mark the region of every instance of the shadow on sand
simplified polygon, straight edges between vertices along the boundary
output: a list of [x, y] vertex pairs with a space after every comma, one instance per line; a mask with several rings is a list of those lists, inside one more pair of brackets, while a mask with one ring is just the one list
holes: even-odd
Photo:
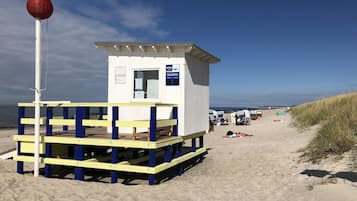
[[300, 173], [301, 174], [309, 176], [317, 177], [321, 178], [325, 177], [332, 178], [339, 178], [348, 180], [352, 182], [357, 182], [357, 173], [355, 172], [348, 171], [333, 173], [331, 171], [321, 170], [311, 169], [307, 169]]

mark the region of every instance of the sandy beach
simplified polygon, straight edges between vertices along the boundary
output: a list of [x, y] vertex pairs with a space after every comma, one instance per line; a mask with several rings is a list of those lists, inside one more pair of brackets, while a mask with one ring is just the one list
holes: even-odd
[[[251, 126], [236, 126], [232, 124], [225, 126], [217, 126], [214, 131], [205, 135], [205, 147], [209, 149], [208, 154], [203, 162], [188, 170], [181, 176], [175, 177], [158, 185], [152, 186], [147, 185], [145, 181], [134, 181], [130, 185], [95, 182], [81, 182], [69, 179], [47, 179], [42, 176], [34, 178], [30, 172], [20, 175], [16, 173], [16, 163], [10, 160], [0, 161], [0, 200], [14, 201], [35, 200], [79, 200], [147, 200], [180, 200], [184, 201], [193, 200], [224, 200], [275, 201], [279, 200], [314, 201], [349, 201], [356, 200], [357, 190], [357, 173], [352, 171], [348, 152], [342, 160], [330, 159], [326, 160], [319, 164], [313, 164], [301, 161], [299, 149], [303, 148], [315, 134], [313, 129], [301, 132], [290, 126], [291, 118], [289, 114], [278, 118], [275, 114], [277, 110], [265, 110], [263, 114], [263, 118], [252, 122]], [[0, 130], [0, 153], [12, 148], [16, 145], [12, 140], [11, 135], [16, 133], [16, 130]], [[227, 138], [223, 137], [228, 130], [237, 131], [255, 135], [251, 137], [235, 138]], [[31, 170], [33, 164], [27, 164], [24, 170]]]

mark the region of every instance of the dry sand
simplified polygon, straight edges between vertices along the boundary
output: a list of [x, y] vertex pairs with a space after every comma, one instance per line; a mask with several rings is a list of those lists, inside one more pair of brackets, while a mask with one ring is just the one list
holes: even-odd
[[[357, 200], [357, 190], [356, 186], [357, 174], [350, 170], [348, 161], [348, 155], [341, 161], [328, 160], [318, 165], [299, 161], [299, 155], [297, 151], [306, 145], [313, 136], [313, 130], [298, 133], [296, 129], [289, 126], [291, 120], [289, 115], [279, 118], [275, 116], [275, 110], [263, 111], [263, 118], [252, 122], [251, 126], [238, 126], [234, 125], [215, 127], [215, 131], [205, 135], [205, 147], [209, 148], [208, 154], [203, 162], [188, 170], [184, 174], [155, 186], [150, 186], [140, 180], [131, 182], [136, 185], [110, 184], [95, 182], [82, 182], [64, 179], [47, 179], [42, 177], [34, 178], [30, 172], [24, 175], [16, 174], [16, 163], [12, 161], [0, 161], [0, 200], [14, 201], [33, 200], [142, 200], [148, 201], [153, 200], [246, 200], [252, 201], [256, 200], [273, 201], [285, 200], [308, 201], [333, 201], [348, 201]], [[0, 145], [1, 150], [12, 148], [14, 144], [9, 137], [13, 131], [2, 131], [0, 133]], [[231, 139], [222, 137], [228, 130], [237, 131], [255, 135], [252, 137], [237, 138]], [[28, 164], [25, 169], [30, 170], [33, 164]], [[273, 119], [282, 119], [282, 122], [274, 122]], [[308, 174], [301, 174], [304, 170]], [[328, 178], [333, 175], [337, 178]]]

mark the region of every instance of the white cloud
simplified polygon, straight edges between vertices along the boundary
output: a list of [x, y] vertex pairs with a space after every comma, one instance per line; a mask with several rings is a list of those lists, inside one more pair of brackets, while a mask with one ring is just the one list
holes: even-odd
[[[47, 67], [47, 91], [43, 91], [43, 99], [50, 99], [57, 100], [62, 99], [78, 101], [82, 100], [91, 101], [106, 101], [107, 87], [107, 57], [106, 53], [95, 48], [94, 41], [128, 41], [135, 40], [135, 38], [116, 26], [104, 22], [100, 19], [95, 17], [86, 16], [77, 12], [70, 11], [66, 5], [61, 1], [52, 1], [54, 4], [54, 13], [48, 22]], [[0, 5], [0, 50], [0, 103], [4, 103], [33, 100], [33, 92], [28, 89], [34, 87], [34, 56], [35, 36], [34, 19], [27, 13], [25, 2], [21, 0], [1, 0]], [[93, 7], [92, 8], [98, 10], [98, 17], [102, 12], [115, 13], [116, 7], [103, 10]], [[46, 38], [46, 22], [42, 21], [42, 33], [43, 39]], [[146, 22], [148, 23], [157, 28], [157, 23], [151, 22]], [[43, 40], [43, 51], [47, 45]]]
[[158, 24], [161, 14], [160, 10], [156, 9], [157, 8], [145, 6], [141, 4], [136, 4], [138, 5], [128, 5], [122, 6], [118, 9], [122, 24], [126, 26], [127, 27], [135, 29], [143, 29], [150, 30], [151, 32], [161, 36], [164, 36], [168, 33], [159, 29], [158, 28]]
[[[162, 16], [161, 9], [152, 5], [148, 4], [148, 2], [132, 1], [105, 0], [101, 0], [100, 8], [95, 4], [83, 4], [79, 3], [73, 9], [82, 15], [111, 24], [119, 24], [127, 28], [134, 30], [141, 30], [153, 35], [161, 37], [165, 36], [169, 33], [159, 28], [159, 24], [161, 20]], [[67, 6], [72, 2], [60, 2]]]

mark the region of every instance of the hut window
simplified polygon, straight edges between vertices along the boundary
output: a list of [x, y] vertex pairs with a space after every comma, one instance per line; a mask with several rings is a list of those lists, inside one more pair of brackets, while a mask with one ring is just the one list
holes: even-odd
[[159, 71], [157, 70], [142, 70], [140, 71], [134, 71], [134, 98], [137, 99], [158, 99], [158, 91], [159, 87], [158, 82], [158, 77]]

